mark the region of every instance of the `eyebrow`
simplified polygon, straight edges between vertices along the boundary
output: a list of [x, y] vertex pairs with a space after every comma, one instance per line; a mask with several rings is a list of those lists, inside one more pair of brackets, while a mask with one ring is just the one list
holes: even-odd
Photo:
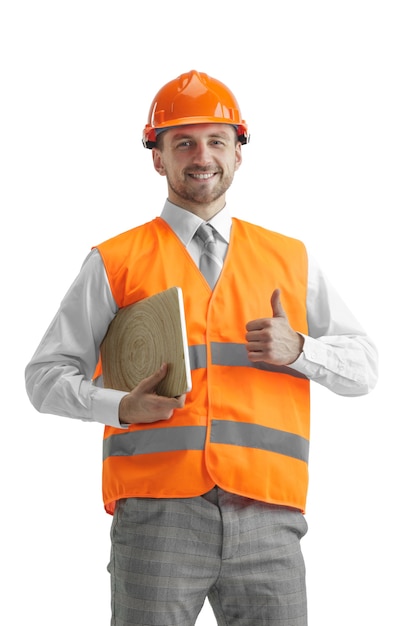
[[[211, 138], [231, 139], [228, 133], [220, 131], [218, 132], [214, 132], [209, 134], [208, 137]], [[194, 135], [189, 133], [183, 133], [177, 132], [179, 133], [174, 134], [172, 138], [173, 140], [186, 139], [194, 139]]]

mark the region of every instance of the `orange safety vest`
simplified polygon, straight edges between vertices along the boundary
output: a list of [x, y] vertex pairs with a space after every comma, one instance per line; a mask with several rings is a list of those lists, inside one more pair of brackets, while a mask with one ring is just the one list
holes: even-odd
[[246, 323], [251, 320], [273, 316], [270, 301], [273, 290], [280, 287], [281, 300], [292, 328], [307, 334], [306, 296], [307, 290], [307, 254], [301, 242], [234, 218], [229, 248], [220, 278], [213, 293], [186, 249], [166, 222], [159, 218], [126, 232], [97, 246], [104, 262], [113, 295], [120, 308], [173, 286], [182, 287], [192, 376], [192, 389], [183, 408], [175, 411], [170, 421], [133, 425], [124, 430], [105, 426], [103, 457], [103, 497], [106, 510], [111, 514], [118, 499], [132, 497], [191, 497], [203, 494], [216, 485], [228, 491], [261, 501], [294, 507], [304, 511], [308, 484], [309, 414], [309, 380], [291, 368], [252, 363], [248, 360], [245, 345]]

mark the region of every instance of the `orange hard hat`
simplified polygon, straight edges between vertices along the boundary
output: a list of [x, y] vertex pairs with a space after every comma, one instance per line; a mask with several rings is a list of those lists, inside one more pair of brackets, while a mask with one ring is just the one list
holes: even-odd
[[162, 87], [155, 97], [151, 105], [147, 123], [143, 132], [143, 145], [147, 148], [154, 148], [158, 131], [181, 125], [212, 123], [223, 123], [235, 126], [241, 145], [249, 142], [249, 135], [246, 122], [242, 119], [238, 103], [232, 92], [220, 81], [210, 77], [206, 74], [193, 70], [180, 76]]

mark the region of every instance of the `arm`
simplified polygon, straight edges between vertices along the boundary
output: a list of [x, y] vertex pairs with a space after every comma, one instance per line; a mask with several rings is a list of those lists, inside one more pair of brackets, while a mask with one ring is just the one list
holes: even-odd
[[360, 396], [368, 393], [375, 387], [378, 376], [378, 357], [377, 350], [373, 342], [345, 304], [318, 265], [314, 258], [310, 257], [307, 301], [308, 335], [305, 339], [302, 355], [291, 366], [311, 379], [338, 394], [348, 396]]
[[155, 394], [153, 390], [166, 373], [164, 367], [149, 378], [144, 380], [130, 393], [100, 387], [92, 381], [98, 358], [100, 346], [110, 323], [118, 311], [110, 289], [100, 254], [95, 249], [86, 259], [78, 276], [66, 294], [53, 320], [25, 371], [27, 393], [34, 407], [42, 413], [49, 413], [104, 424], [118, 428], [124, 423], [135, 422], [151, 422], [170, 417], [174, 409], [180, 407], [184, 399], [164, 398]]
[[279, 299], [279, 290], [275, 291], [271, 299], [273, 318], [253, 321], [247, 325], [248, 356], [253, 362], [263, 361], [278, 365], [287, 365], [303, 374], [308, 378], [328, 388], [338, 394], [348, 396], [364, 395], [373, 389], [377, 380], [377, 352], [373, 343], [335, 291], [314, 260], [310, 259], [307, 298], [308, 336], [298, 334], [289, 324]]
[[56, 314], [25, 371], [27, 393], [34, 407], [42, 413], [49, 413], [89, 421], [95, 421], [118, 427], [118, 404], [125, 393], [112, 390], [105, 390], [95, 385], [92, 380], [98, 358], [100, 344], [110, 323], [117, 311], [117, 307], [112, 296], [99, 252], [94, 250], [86, 259], [77, 277], [66, 294]]

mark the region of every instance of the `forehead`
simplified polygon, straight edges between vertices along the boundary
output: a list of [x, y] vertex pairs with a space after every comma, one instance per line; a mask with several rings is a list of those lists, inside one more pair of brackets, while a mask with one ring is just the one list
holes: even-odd
[[164, 131], [165, 137], [174, 140], [185, 137], [191, 138], [218, 137], [222, 137], [226, 139], [234, 139], [236, 135], [236, 130], [232, 125], [226, 124], [221, 124], [209, 123], [207, 124], [197, 124], [178, 126]]

